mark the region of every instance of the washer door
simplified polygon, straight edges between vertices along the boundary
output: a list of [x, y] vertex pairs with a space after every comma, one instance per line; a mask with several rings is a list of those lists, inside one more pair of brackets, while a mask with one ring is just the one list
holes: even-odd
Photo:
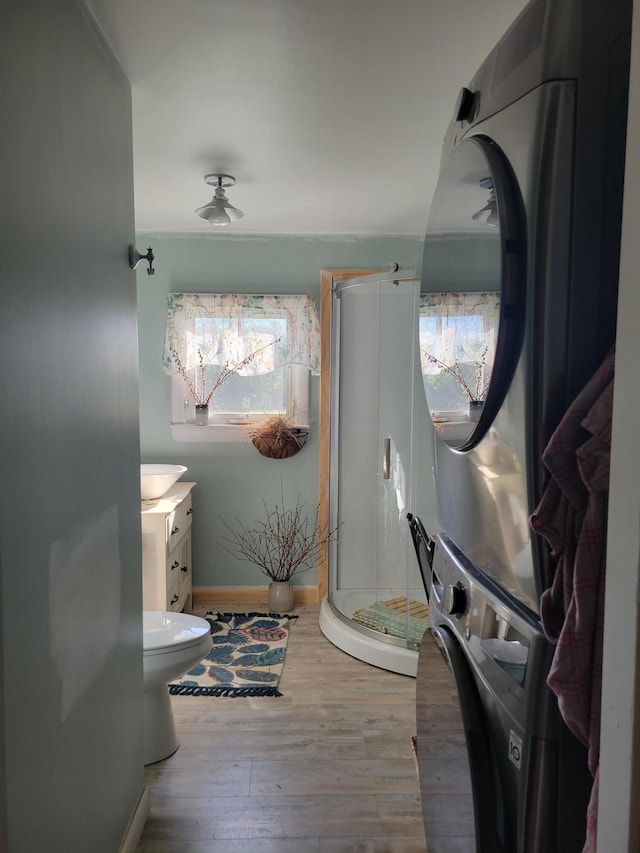
[[470, 449], [482, 438], [502, 404], [515, 369], [522, 341], [525, 305], [525, 237], [523, 205], [510, 165], [496, 144], [484, 136], [474, 136], [462, 141], [450, 152], [443, 165], [432, 201], [424, 247], [419, 318], [421, 365], [427, 402], [437, 435], [450, 446], [462, 450]]
[[[468, 664], [456, 640], [447, 627], [429, 627], [420, 645], [416, 689], [417, 754], [423, 815], [427, 847], [437, 849], [447, 842], [455, 842], [455, 850], [461, 853], [502, 853], [504, 833], [498, 808], [500, 801], [497, 772], [489, 748], [489, 738], [480, 699]], [[459, 706], [452, 709], [450, 698], [452, 694], [459, 697]]]
[[408, 512], [407, 518], [424, 586], [427, 602], [429, 602], [431, 592], [433, 555], [434, 553], [435, 539], [427, 534], [420, 518]]

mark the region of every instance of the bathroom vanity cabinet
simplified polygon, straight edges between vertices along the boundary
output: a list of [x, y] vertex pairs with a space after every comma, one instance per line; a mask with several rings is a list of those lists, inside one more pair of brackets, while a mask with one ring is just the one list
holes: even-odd
[[191, 492], [196, 483], [178, 481], [161, 499], [141, 502], [143, 593], [143, 610], [181, 611], [190, 612], [192, 608], [192, 569], [191, 546], [192, 504]]

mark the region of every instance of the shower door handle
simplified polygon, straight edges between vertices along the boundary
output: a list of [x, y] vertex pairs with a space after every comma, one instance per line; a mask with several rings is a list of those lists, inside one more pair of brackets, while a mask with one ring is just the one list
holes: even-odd
[[390, 479], [391, 446], [391, 440], [388, 436], [384, 440], [384, 444], [382, 465], [383, 471], [383, 479], [388, 480]]

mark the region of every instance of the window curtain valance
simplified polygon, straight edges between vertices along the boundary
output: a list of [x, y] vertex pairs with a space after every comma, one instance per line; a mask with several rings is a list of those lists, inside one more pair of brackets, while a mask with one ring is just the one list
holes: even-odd
[[422, 294], [419, 301], [420, 356], [423, 375], [438, 373], [441, 368], [429, 358], [429, 354], [443, 364], [449, 366], [471, 362], [483, 362], [488, 365], [493, 365], [500, 309], [500, 294], [496, 292], [444, 292]]
[[249, 363], [242, 366], [238, 373], [245, 375], [257, 375], [266, 373], [287, 364], [302, 364], [316, 374], [320, 371], [320, 345], [319, 322], [313, 298], [309, 295], [170, 293], [168, 297], [166, 331], [163, 358], [164, 370], [170, 374], [178, 372], [174, 356], [176, 352], [186, 370], [205, 364], [233, 367], [253, 353], [259, 352]]

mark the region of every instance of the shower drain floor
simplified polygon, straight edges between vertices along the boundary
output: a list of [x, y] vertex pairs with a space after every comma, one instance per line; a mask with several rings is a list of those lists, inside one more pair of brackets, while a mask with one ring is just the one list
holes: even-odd
[[429, 609], [427, 604], [411, 599], [407, 600], [405, 596], [404, 596], [381, 602], [386, 606], [401, 613], [406, 613], [408, 606], [409, 616], [422, 619], [427, 619], [429, 614]]
[[403, 638], [407, 637], [412, 643], [420, 643], [426, 627], [426, 622], [428, 615], [428, 605], [402, 596], [397, 598], [382, 602], [376, 602], [368, 607], [362, 608], [354, 612], [353, 617], [354, 621], [368, 628], [394, 637]]

